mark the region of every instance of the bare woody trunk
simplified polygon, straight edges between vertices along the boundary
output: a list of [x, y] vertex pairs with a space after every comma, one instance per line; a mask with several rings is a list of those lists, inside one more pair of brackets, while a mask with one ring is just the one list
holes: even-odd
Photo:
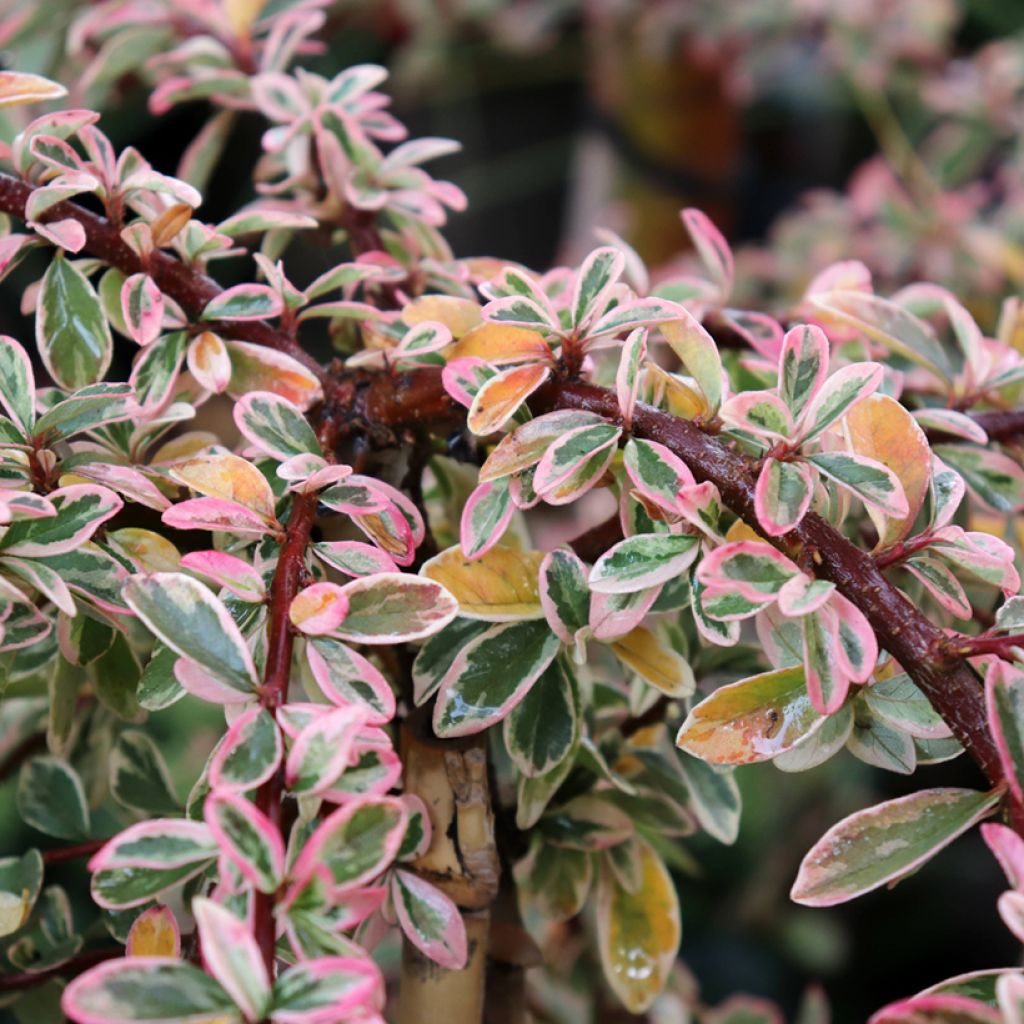
[[486, 738], [482, 735], [443, 741], [432, 735], [428, 717], [417, 711], [403, 723], [401, 741], [405, 792], [418, 795], [426, 804], [432, 825], [432, 841], [426, 853], [412, 864], [413, 870], [447, 894], [463, 912], [468, 942], [468, 963], [462, 971], [451, 971], [437, 966], [404, 939], [398, 1024], [479, 1024], [483, 1020], [491, 907], [499, 891], [501, 871], [495, 838], [494, 819], [488, 776]]

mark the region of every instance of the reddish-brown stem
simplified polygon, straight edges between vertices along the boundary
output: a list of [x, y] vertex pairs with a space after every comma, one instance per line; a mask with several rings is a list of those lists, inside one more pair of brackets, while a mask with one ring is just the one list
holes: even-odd
[[76, 845], [45, 851], [42, 855], [44, 865], [50, 866], [85, 857], [90, 857], [106, 844], [109, 840], [103, 839], [91, 840]]
[[975, 657], [987, 654], [993, 654], [1009, 660], [1013, 659], [1012, 648], [1024, 648], [1024, 634], [1017, 633], [999, 636], [976, 636], [960, 635], [948, 638], [948, 649], [963, 657]]
[[886, 568], [901, 562], [916, 552], [925, 548], [932, 542], [931, 534], [923, 534], [906, 541], [901, 541], [874, 557], [875, 565], [880, 569]]
[[124, 955], [124, 947], [111, 947], [99, 949], [83, 951], [61, 964], [47, 970], [32, 972], [28, 971], [8, 974], [0, 974], [0, 992], [10, 992], [34, 987], [43, 983], [56, 976], [65, 977], [75, 975], [99, 963]]

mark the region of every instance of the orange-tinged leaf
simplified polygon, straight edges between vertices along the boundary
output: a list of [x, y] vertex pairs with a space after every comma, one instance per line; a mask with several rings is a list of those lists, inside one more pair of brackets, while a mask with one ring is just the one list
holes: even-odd
[[487, 435], [500, 428], [515, 412], [528, 396], [548, 378], [551, 371], [547, 365], [531, 364], [506, 370], [485, 382], [475, 397], [467, 418], [467, 425], [472, 432], [481, 435]]
[[191, 218], [193, 210], [187, 203], [177, 203], [164, 210], [150, 225], [153, 241], [156, 247], [162, 247], [172, 241], [185, 226]]
[[126, 951], [126, 956], [157, 956], [178, 958], [180, 954], [180, 931], [173, 912], [165, 905], [159, 904], [143, 912], [133, 923], [128, 933]]
[[205, 431], [191, 431], [173, 438], [162, 445], [153, 454], [151, 461], [153, 465], [168, 464], [185, 460], [194, 456], [203, 451], [219, 444], [218, 435]]
[[266, 0], [223, 0], [224, 12], [233, 33], [237, 36], [248, 35], [252, 25], [256, 20], [265, 4]]
[[807, 693], [803, 667], [797, 666], [764, 673], [721, 687], [692, 709], [679, 732], [675, 743], [689, 753], [711, 764], [746, 764], [767, 760], [790, 749], [821, 726], [825, 719], [816, 712]]
[[725, 536], [725, 540], [728, 542], [754, 541], [763, 542], [764, 538], [758, 532], [738, 518], [730, 527]]
[[452, 358], [477, 357], [495, 364], [542, 361], [552, 359], [552, 351], [540, 333], [523, 327], [500, 324], [488, 321], [477, 326], [459, 339], [452, 352]]
[[58, 83], [44, 77], [35, 74], [7, 71], [0, 73], [0, 107], [12, 106], [59, 98], [66, 95], [66, 89]]
[[675, 886], [661, 859], [645, 841], [640, 840], [640, 884], [632, 894], [621, 886], [609, 869], [602, 871], [597, 890], [598, 939], [601, 962], [607, 982], [626, 1008], [635, 1015], [646, 1011], [663, 989], [676, 957], [681, 936], [680, 912]]
[[846, 431], [852, 451], [882, 463], [896, 475], [903, 487], [909, 508], [908, 515], [898, 519], [887, 516], [871, 505], [865, 506], [879, 534], [878, 549], [888, 547], [905, 537], [912, 527], [926, 497], [931, 471], [931, 450], [923, 430], [914, 418], [900, 403], [885, 395], [874, 394], [853, 407], [845, 417]]
[[420, 571], [422, 575], [444, 586], [459, 602], [459, 613], [462, 617], [486, 621], [499, 622], [543, 618], [543, 613], [538, 588], [539, 570], [544, 554], [539, 551], [523, 552], [504, 545], [496, 545], [477, 560], [466, 561], [459, 546], [450, 548], [425, 563]]
[[446, 295], [425, 295], [415, 300], [403, 309], [401, 316], [402, 321], [410, 327], [424, 321], [436, 321], [445, 325], [456, 339], [461, 337], [481, 323], [480, 311], [482, 306], [472, 300]]
[[695, 683], [693, 673], [685, 659], [670, 647], [663, 643], [655, 633], [643, 626], [638, 626], [626, 634], [618, 638], [610, 646], [615, 655], [627, 666], [660, 691], [672, 697], [685, 696], [694, 693]]
[[234, 502], [252, 510], [269, 521], [275, 520], [275, 499], [269, 484], [261, 472], [252, 464], [239, 456], [231, 454], [221, 454], [201, 457], [177, 464], [170, 470], [170, 474], [176, 481], [205, 496]]
[[315, 375], [295, 359], [283, 353], [247, 342], [233, 341], [227, 344], [231, 360], [232, 373], [228, 391], [235, 398], [252, 391], [271, 391], [287, 399], [304, 411], [323, 397], [322, 389]]

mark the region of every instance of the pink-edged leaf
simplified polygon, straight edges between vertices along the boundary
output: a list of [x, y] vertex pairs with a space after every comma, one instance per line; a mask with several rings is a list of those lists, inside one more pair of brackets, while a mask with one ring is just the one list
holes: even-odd
[[398, 567], [388, 554], [376, 547], [359, 541], [335, 541], [331, 542], [318, 542], [313, 545], [314, 554], [327, 565], [349, 576], [358, 578], [381, 573], [394, 573], [399, 571]]
[[734, 264], [732, 252], [724, 237], [710, 219], [701, 210], [694, 208], [685, 208], [680, 215], [683, 223], [711, 279], [719, 289], [720, 301], [724, 302], [731, 293], [734, 275]]
[[101, 907], [108, 909], [128, 908], [144, 904], [193, 877], [214, 861], [218, 852], [216, 840], [205, 824], [181, 819], [155, 819], [132, 825], [107, 842], [90, 861], [88, 867], [92, 874], [91, 891], [92, 899]]
[[250, 563], [236, 556], [213, 550], [186, 553], [180, 560], [180, 567], [196, 573], [226, 589], [243, 601], [250, 603], [262, 603], [266, 597], [266, 587], [262, 576]]
[[[214, 979], [192, 963], [161, 956], [114, 958], [98, 965], [75, 978], [65, 989], [61, 998], [61, 1007], [67, 1018], [79, 1024], [132, 1024], [166, 1022], [171, 1019], [201, 1024], [237, 1020], [237, 1008], [234, 1001]], [[172, 998], [173, 1018], [168, 1018], [168, 1003]]]
[[250, 926], [226, 908], [210, 899], [198, 897], [192, 901], [192, 912], [196, 921], [204, 965], [242, 1011], [248, 1021], [256, 1021], [264, 1017], [270, 997], [271, 981], [264, 961]]
[[377, 876], [391, 864], [400, 849], [408, 821], [408, 810], [400, 799], [393, 797], [372, 797], [353, 800], [328, 816], [307, 841], [295, 863], [291, 873], [298, 887], [304, 887], [314, 875], [320, 875], [325, 868], [336, 896], [355, 890]]
[[813, 707], [820, 715], [832, 715], [845, 703], [851, 680], [840, 660], [838, 650], [840, 643], [836, 616], [826, 607], [800, 618], [804, 668], [807, 690]]
[[0, 334], [0, 405], [22, 430], [26, 437], [31, 435], [35, 417], [34, 405], [35, 399], [35, 380], [30, 358], [23, 347], [11, 337]]
[[611, 640], [630, 632], [641, 623], [661, 592], [661, 587], [656, 586], [649, 589], [630, 593], [592, 593], [587, 624], [594, 638], [603, 642]]
[[769, 391], [748, 391], [735, 396], [722, 406], [721, 417], [727, 424], [736, 429], [748, 432], [762, 438], [778, 441], [788, 441], [793, 435], [795, 430], [793, 418], [788, 408], [778, 396]]
[[997, 908], [1001, 919], [1018, 941], [1024, 943], [1024, 893], [1016, 891], [1008, 891], [1001, 894], [997, 902]]
[[23, 72], [5, 71], [0, 73], [0, 106], [5, 107], [45, 101], [65, 96], [67, 92], [63, 85], [39, 75]]
[[804, 441], [808, 440], [820, 434], [861, 401], [876, 391], [881, 383], [884, 371], [880, 364], [871, 362], [860, 362], [843, 367], [826, 380], [801, 416], [801, 432]]
[[180, 957], [181, 947], [180, 928], [173, 912], [165, 904], [157, 904], [144, 911], [135, 919], [128, 933], [125, 952], [126, 957], [155, 956], [162, 956], [176, 959]]
[[62, 249], [73, 254], [80, 252], [85, 247], [87, 240], [85, 229], [76, 218], [65, 218], [58, 220], [52, 220], [44, 223], [32, 221], [28, 221], [28, 226], [48, 241]]
[[121, 310], [125, 325], [132, 340], [141, 346], [146, 346], [156, 339], [161, 331], [164, 312], [164, 300], [162, 292], [153, 279], [146, 274], [138, 273], [127, 278], [121, 288], [120, 299]]
[[467, 936], [460, 911], [451, 899], [430, 883], [410, 872], [399, 869], [392, 876], [391, 893], [399, 923], [407, 938], [430, 960], [447, 970], [462, 970], [467, 961]]
[[778, 373], [778, 394], [789, 409], [796, 420], [818, 394], [826, 378], [829, 365], [829, 342], [821, 328], [813, 325], [799, 325], [788, 331], [784, 338]]
[[251, 654], [237, 625], [225, 607], [205, 586], [183, 573], [160, 573], [132, 576], [124, 589], [124, 598], [128, 605], [160, 640], [183, 658], [191, 660], [244, 697], [251, 696], [260, 685]]
[[785, 617], [796, 617], [811, 613], [822, 607], [835, 592], [835, 585], [827, 581], [814, 579], [801, 573], [788, 580], [778, 591], [778, 609]]
[[590, 426], [578, 427], [563, 435], [547, 449], [537, 466], [533, 480], [533, 485], [538, 494], [546, 497], [549, 493], [554, 493], [567, 483], [592, 459], [614, 448], [622, 434], [621, 428], [609, 423], [603, 422]]
[[486, 381], [494, 377], [497, 371], [482, 358], [475, 356], [466, 356], [452, 360], [442, 369], [442, 383], [447, 393], [456, 401], [467, 409], [471, 407], [477, 394]]
[[212, 755], [208, 770], [209, 786], [215, 791], [245, 792], [260, 786], [276, 772], [283, 755], [283, 742], [280, 731], [272, 715], [258, 704], [247, 708], [234, 720]]
[[683, 308], [677, 304], [666, 300], [654, 298], [646, 298], [620, 304], [607, 311], [588, 331], [589, 339], [595, 339], [603, 335], [611, 335], [633, 330], [637, 328], [679, 319]]
[[844, 902], [909, 875], [969, 828], [992, 813], [1001, 798], [999, 792], [983, 793], [965, 789], [939, 788], [919, 791], [855, 813], [831, 827], [805, 857], [791, 892], [793, 901], [809, 906], [829, 906]]
[[466, 558], [473, 559], [483, 556], [499, 541], [507, 528], [516, 509], [509, 492], [508, 478], [500, 478], [495, 481], [483, 481], [472, 491], [463, 508], [460, 524], [460, 546]]
[[329, 582], [319, 582], [305, 588], [296, 595], [289, 608], [289, 618], [293, 626], [302, 632], [311, 635], [321, 635], [334, 632], [346, 618], [349, 606], [348, 599], [342, 587]]
[[427, 806], [423, 799], [415, 794], [405, 793], [400, 796], [408, 811], [408, 826], [398, 855], [400, 860], [414, 860], [424, 855], [430, 847], [432, 838], [432, 825]]
[[306, 649], [308, 664], [315, 683], [327, 700], [339, 707], [357, 705], [366, 709], [368, 725], [381, 725], [393, 719], [396, 706], [395, 695], [383, 674], [362, 655], [344, 645], [332, 640], [322, 639], [309, 642]]
[[280, 831], [267, 816], [245, 797], [229, 791], [215, 791], [207, 796], [203, 808], [204, 818], [221, 851], [248, 882], [261, 892], [268, 893], [275, 892], [283, 880], [285, 869], [285, 847]]
[[881, 462], [863, 455], [840, 452], [820, 452], [808, 456], [808, 461], [824, 475], [888, 516], [896, 518], [906, 517], [909, 512], [908, 500], [902, 484], [894, 472]]
[[286, 398], [272, 392], [253, 391], [242, 397], [235, 406], [233, 414], [235, 422], [241, 432], [256, 448], [277, 459], [284, 460], [307, 454], [321, 456], [321, 447], [312, 428], [300, 409]]
[[624, 449], [624, 468], [637, 491], [650, 501], [669, 511], [676, 512], [678, 491], [682, 488], [696, 485], [691, 471], [673, 452], [658, 442], [635, 438], [629, 438]]
[[1016, 666], [995, 658], [987, 668], [985, 690], [989, 726], [1011, 791], [1019, 802], [1024, 800], [1024, 672]]
[[[495, 624], [466, 643], [450, 663], [440, 682], [433, 717], [434, 732], [440, 737], [453, 737], [476, 733], [504, 718], [526, 695], [533, 684], [553, 660], [562, 646], [543, 618]], [[502, 665], [501, 673], [494, 673], [494, 664]]]
[[408, 329], [395, 350], [395, 355], [407, 358], [438, 352], [450, 345], [452, 341], [452, 333], [446, 325], [436, 321], [425, 320], [419, 322]]
[[246, 536], [260, 536], [272, 534], [276, 531], [263, 516], [236, 502], [213, 498], [202, 497], [183, 501], [167, 509], [162, 516], [163, 523], [176, 529], [199, 529], [214, 532], [223, 531]]
[[180, 658], [172, 665], [174, 678], [183, 690], [203, 701], [215, 704], [228, 705], [249, 703], [253, 699], [253, 695], [229, 685], [193, 661], [187, 658]]
[[789, 579], [800, 574], [799, 568], [789, 559], [766, 543], [757, 541], [739, 541], [724, 545], [706, 554], [697, 569], [697, 577], [704, 586], [734, 591], [750, 601], [763, 602], [774, 597]]
[[628, 430], [631, 426], [633, 412], [637, 397], [640, 380], [640, 370], [647, 351], [647, 332], [640, 328], [630, 334], [623, 345], [616, 376], [616, 394], [624, 427]]
[[598, 593], [629, 593], [654, 587], [677, 577], [693, 563], [699, 551], [699, 539], [691, 534], [639, 534], [620, 541], [598, 558], [591, 571], [588, 580], [589, 589]]
[[570, 320], [573, 327], [579, 328], [602, 312], [611, 291], [624, 269], [624, 255], [615, 247], [602, 247], [591, 252], [584, 261], [576, 275], [569, 301]]
[[755, 510], [760, 528], [769, 536], [781, 536], [797, 525], [808, 511], [813, 495], [813, 484], [811, 472], [807, 465], [801, 462], [785, 462], [769, 457], [764, 463], [758, 476], [755, 491]]
[[516, 294], [494, 300], [483, 307], [481, 314], [484, 319], [494, 323], [511, 325], [549, 332], [556, 332], [561, 329], [557, 319], [545, 305], [533, 298], [524, 295]]
[[948, 566], [943, 562], [923, 554], [917, 554], [906, 561], [903, 567], [921, 583], [927, 591], [943, 608], [962, 619], [969, 620], [974, 617], [974, 612], [963, 586]]
[[533, 419], [518, 427], [502, 439], [488, 457], [481, 469], [479, 478], [481, 482], [491, 481], [526, 470], [536, 465], [550, 446], [569, 431], [585, 426], [593, 426], [607, 422], [603, 418], [589, 412], [572, 410], [559, 410]]
[[984, 445], [988, 443], [988, 434], [976, 421], [966, 414], [955, 410], [938, 407], [939, 408], [926, 408], [915, 410], [912, 414], [914, 418], [923, 428], [945, 433], [973, 443]]
[[171, 506], [171, 502], [148, 477], [138, 470], [132, 467], [103, 462], [93, 462], [75, 466], [75, 476], [80, 476], [109, 488], [132, 501], [162, 513]]
[[875, 668], [879, 652], [877, 638], [864, 614], [851, 602], [840, 594], [834, 593], [829, 602], [830, 611], [835, 615], [839, 639], [837, 654], [841, 668], [854, 682], [861, 683], [866, 682]]
[[314, 720], [301, 731], [293, 743], [286, 762], [285, 782], [290, 791], [299, 794], [321, 794], [332, 788], [351, 762], [357, 734], [367, 724], [368, 712], [363, 706], [354, 704], [335, 708]]
[[341, 588], [349, 603], [348, 617], [334, 635], [351, 642], [374, 645], [391, 644], [426, 638], [444, 628], [458, 614], [458, 603], [446, 589], [434, 581], [406, 573], [382, 573], [350, 582]]
[[268, 286], [256, 284], [241, 284], [225, 290], [209, 301], [203, 310], [202, 320], [223, 320], [246, 321], [260, 320], [279, 315], [284, 311], [284, 304], [280, 296]]
[[1011, 828], [1002, 824], [993, 822], [983, 824], [980, 829], [983, 838], [1003, 870], [1011, 887], [1016, 890], [1024, 890], [1024, 840]]
[[589, 603], [588, 572], [585, 564], [572, 551], [557, 549], [548, 553], [542, 561], [539, 572], [539, 595], [545, 618], [554, 633], [567, 645], [574, 645], [579, 631], [588, 625]]
[[379, 1019], [376, 1009], [384, 1000], [383, 980], [378, 967], [369, 957], [322, 957], [301, 962], [285, 971], [275, 983], [270, 1020], [275, 1024], [333, 1024], [337, 1021], [364, 1019], [370, 1024]]
[[227, 345], [220, 336], [211, 331], [204, 331], [191, 341], [186, 351], [186, 360], [189, 371], [201, 387], [216, 394], [224, 392], [229, 386], [232, 376], [232, 359]]
[[529, 364], [522, 366], [515, 366], [501, 371], [482, 385], [473, 398], [466, 424], [472, 432], [482, 436], [490, 434], [502, 427], [530, 395], [547, 380], [551, 373], [551, 367], [539, 364]]
[[891, 1004], [879, 1011], [870, 1018], [869, 1024], [955, 1024], [1010, 1024], [995, 1008], [968, 996], [955, 994], [935, 994], [918, 996]]
[[124, 507], [121, 498], [108, 488], [91, 484], [73, 484], [51, 492], [48, 496], [58, 513], [50, 517], [19, 520], [11, 524], [0, 539], [0, 550], [3, 554], [30, 558], [64, 554], [75, 550], [88, 541], [99, 527], [118, 513]]
[[660, 331], [682, 363], [688, 373], [696, 382], [707, 404], [707, 415], [714, 416], [721, 405], [723, 397], [723, 369], [719, 352], [714, 340], [700, 322], [682, 306], [680, 319], [665, 322], [660, 325]]
[[255, 513], [272, 525], [275, 521], [275, 497], [266, 478], [250, 461], [231, 453], [216, 453], [175, 463], [169, 470], [169, 475], [177, 482], [206, 497], [239, 504]]

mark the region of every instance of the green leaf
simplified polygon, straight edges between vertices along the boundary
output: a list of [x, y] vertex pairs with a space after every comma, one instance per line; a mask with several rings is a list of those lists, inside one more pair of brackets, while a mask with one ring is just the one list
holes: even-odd
[[732, 771], [728, 769], [715, 768], [699, 758], [692, 756], [683, 750], [677, 750], [678, 762], [691, 797], [689, 806], [706, 832], [719, 841], [727, 845], [734, 843], [739, 831], [741, 804], [740, 792]]
[[67, 390], [74, 390], [102, 379], [110, 365], [112, 354], [112, 338], [96, 292], [87, 278], [58, 251], [43, 277], [38, 298], [36, 318], [36, 337], [40, 355], [46, 368], [58, 385]]
[[581, 911], [590, 892], [593, 879], [593, 856], [587, 851], [559, 847], [539, 841], [525, 862], [516, 867], [517, 882], [531, 903], [546, 920], [553, 922], [567, 921]]
[[640, 534], [626, 539], [616, 544], [598, 559], [590, 573], [589, 584], [591, 590], [601, 593], [628, 593], [653, 587], [681, 574], [695, 560], [698, 550], [698, 538], [692, 535]]
[[90, 817], [82, 781], [70, 765], [54, 757], [43, 756], [34, 758], [23, 765], [19, 778], [16, 799], [19, 814], [27, 824], [49, 835], [64, 839], [81, 839], [87, 837], [90, 829]]
[[159, 748], [145, 733], [137, 730], [125, 730], [120, 735], [110, 756], [110, 781], [111, 793], [118, 802], [129, 809], [141, 811], [150, 816], [172, 815], [180, 813], [181, 805], [175, 793], [168, 769]]
[[1001, 800], [1000, 792], [982, 793], [966, 789], [936, 788], [904, 796], [855, 813], [833, 826], [806, 855], [790, 895], [796, 902], [810, 906], [829, 906], [844, 902], [909, 875], [956, 838], [992, 812]]
[[174, 675], [174, 666], [178, 658], [177, 653], [165, 646], [158, 644], [144, 669], [137, 688], [137, 699], [142, 707], [150, 711], [159, 711], [171, 706], [183, 697], [186, 692]]
[[0, 859], [0, 938], [16, 931], [28, 920], [41, 889], [44, 871], [43, 860], [38, 850], [30, 849], [20, 857], [7, 857]]
[[440, 737], [458, 736], [478, 732], [504, 717], [526, 694], [529, 688], [554, 658], [561, 645], [545, 620], [528, 620], [493, 626], [470, 643], [455, 658], [441, 682], [433, 716], [434, 730]]
[[34, 420], [35, 382], [30, 359], [22, 346], [13, 339], [6, 336], [0, 336], [0, 404], [16, 422], [26, 437], [31, 436]]
[[908, 511], [907, 499], [899, 480], [892, 471], [880, 463], [867, 457], [836, 452], [824, 452], [808, 455], [808, 461], [826, 476], [853, 492], [865, 502], [878, 508], [887, 515], [898, 518], [906, 515]]
[[520, 703], [516, 705], [505, 719], [503, 725], [503, 735], [506, 749], [519, 771], [530, 777], [540, 776], [549, 771], [569, 753], [578, 731], [573, 677], [557, 657], [540, 676]]
[[933, 447], [934, 454], [959, 473], [975, 495], [988, 507], [1000, 513], [1013, 513], [1024, 505], [1024, 471], [1009, 457], [998, 451], [951, 444], [940, 444]]
[[413, 663], [412, 672], [415, 705], [421, 706], [435, 693], [457, 657], [471, 642], [491, 628], [488, 622], [457, 617], [441, 631], [430, 638], [420, 649]]

